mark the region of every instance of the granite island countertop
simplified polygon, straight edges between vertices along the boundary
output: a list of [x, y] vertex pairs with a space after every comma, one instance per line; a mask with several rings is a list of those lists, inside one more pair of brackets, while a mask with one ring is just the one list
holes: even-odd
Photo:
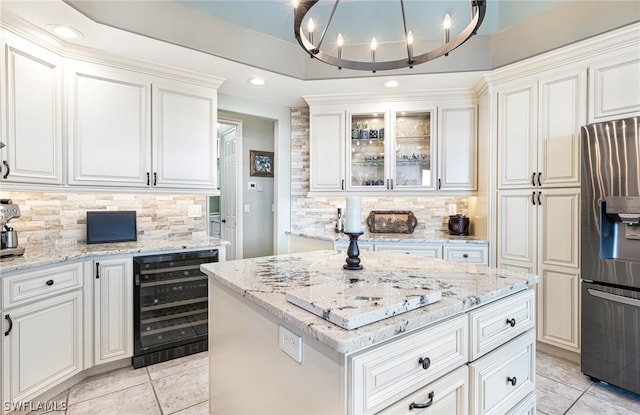
[[8, 272], [22, 270], [45, 265], [53, 265], [67, 261], [103, 256], [126, 254], [140, 254], [175, 251], [191, 249], [201, 249], [225, 246], [230, 242], [216, 238], [208, 237], [176, 237], [164, 239], [142, 240], [130, 242], [106, 243], [99, 244], [73, 243], [56, 244], [48, 242], [39, 242], [20, 244], [26, 248], [24, 254], [20, 256], [5, 257], [0, 260], [0, 276]]
[[[361, 252], [360, 256], [364, 271], [344, 271], [345, 254], [338, 251], [313, 251], [302, 253], [205, 264], [200, 267], [214, 282], [225, 286], [233, 292], [256, 304], [285, 324], [293, 327], [340, 353], [350, 353], [384, 341], [407, 331], [423, 327], [525, 289], [539, 282], [539, 276], [514, 271], [460, 263], [394, 252]], [[425, 291], [440, 291], [442, 295], [440, 301], [351, 330], [344, 329], [323, 318], [287, 301], [287, 292], [307, 287], [336, 285], [336, 296], [345, 283], [370, 279], [415, 287], [416, 292]]]
[[[433, 243], [440, 244], [444, 243], [461, 244], [479, 244], [486, 245], [489, 241], [468, 235], [462, 236], [450, 235], [444, 232], [428, 231], [423, 232], [419, 231], [410, 234], [392, 233], [373, 233], [366, 231], [358, 239], [359, 242], [385, 242], [422, 243]], [[348, 235], [330, 230], [318, 231], [295, 231], [289, 232], [289, 234], [319, 240], [336, 242], [337, 241], [349, 242]]]

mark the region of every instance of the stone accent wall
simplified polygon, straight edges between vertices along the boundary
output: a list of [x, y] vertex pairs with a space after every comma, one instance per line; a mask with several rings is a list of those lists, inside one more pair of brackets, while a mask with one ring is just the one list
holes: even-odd
[[[336, 197], [306, 197], [309, 190], [309, 107], [297, 107], [291, 109], [291, 129], [292, 133], [291, 152], [291, 232], [311, 233], [332, 230], [335, 226], [338, 207], [346, 208], [346, 196]], [[370, 210], [411, 210], [415, 215], [418, 221], [416, 232], [447, 232], [447, 224], [449, 213], [449, 205], [456, 204], [457, 213], [469, 214], [469, 197], [418, 195], [409, 197], [391, 195], [382, 197], [362, 195], [362, 213], [363, 224]]]
[[[12, 199], [15, 204], [19, 205], [22, 217], [11, 220], [10, 224], [18, 233], [20, 243], [33, 242], [50, 242], [54, 244], [86, 243], [86, 212], [105, 210], [135, 210], [137, 214], [137, 224], [138, 240], [149, 240], [191, 236], [198, 237], [207, 235], [207, 195], [139, 194], [107, 194], [55, 192], [34, 192], [2, 191], [0, 197]], [[202, 209], [202, 216], [198, 218], [189, 218], [187, 214], [189, 205], [200, 205]]]

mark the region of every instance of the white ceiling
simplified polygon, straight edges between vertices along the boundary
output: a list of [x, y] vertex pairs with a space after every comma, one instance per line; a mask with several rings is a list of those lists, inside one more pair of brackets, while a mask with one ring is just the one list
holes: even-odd
[[[228, 95], [286, 106], [303, 105], [302, 95], [389, 92], [382, 85], [386, 79], [398, 79], [401, 85], [393, 93], [412, 92], [418, 90], [472, 87], [483, 72], [640, 19], [640, 1], [595, 1], [572, 0], [566, 1], [489, 0], [486, 21], [481, 29], [492, 34], [479, 34], [446, 57], [410, 69], [373, 74], [335, 68], [309, 58], [293, 39], [292, 13], [289, 0], [235, 1], [190, 1], [188, 7], [173, 0], [66, 0], [1, 0], [0, 15], [4, 23], [35, 36], [43, 36], [50, 24], [65, 24], [74, 27], [85, 36], [69, 44], [48, 36], [48, 40], [69, 51], [94, 51], [216, 76], [225, 79], [219, 91]], [[268, 82], [265, 86], [255, 87], [246, 82], [253, 76], [261, 77]], [[422, 3], [443, 3], [437, 0], [405, 0], [406, 7]], [[522, 38], [523, 31], [527, 41], [513, 45], [513, 39]], [[250, 28], [239, 26], [239, 18], [244, 19]], [[564, 28], [556, 35], [554, 30], [559, 24]]]

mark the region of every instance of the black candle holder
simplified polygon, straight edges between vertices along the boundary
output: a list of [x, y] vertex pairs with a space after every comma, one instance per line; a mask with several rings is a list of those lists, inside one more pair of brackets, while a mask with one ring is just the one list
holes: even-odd
[[349, 236], [350, 240], [347, 252], [348, 257], [346, 259], [346, 264], [342, 267], [347, 270], [362, 270], [364, 266], [360, 265], [361, 261], [359, 257], [359, 249], [358, 245], [357, 240], [363, 233], [363, 232], [354, 233], [346, 232], [344, 233]]

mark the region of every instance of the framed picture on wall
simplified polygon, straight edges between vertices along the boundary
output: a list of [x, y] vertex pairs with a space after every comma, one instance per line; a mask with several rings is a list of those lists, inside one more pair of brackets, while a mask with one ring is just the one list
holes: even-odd
[[274, 175], [273, 167], [274, 159], [274, 153], [264, 151], [250, 150], [250, 176], [269, 177], [273, 177]]

